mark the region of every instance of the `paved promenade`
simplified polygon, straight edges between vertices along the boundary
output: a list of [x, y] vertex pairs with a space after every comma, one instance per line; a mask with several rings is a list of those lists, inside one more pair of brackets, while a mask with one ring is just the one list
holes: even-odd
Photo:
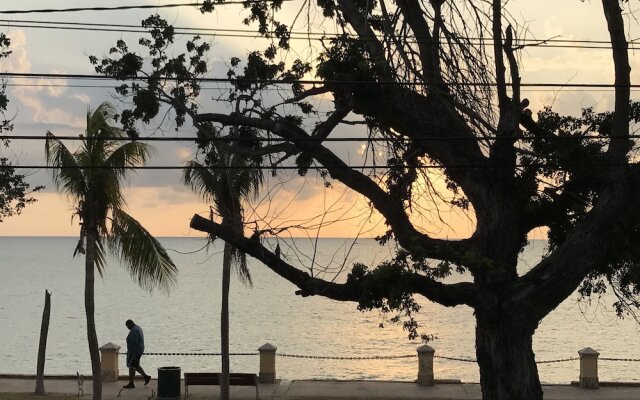
[[[421, 387], [412, 382], [370, 381], [345, 381], [279, 380], [275, 385], [260, 385], [260, 399], [289, 400], [350, 400], [381, 399], [410, 400], [481, 400], [480, 388], [478, 384], [437, 384], [433, 387]], [[597, 390], [587, 390], [568, 385], [544, 385], [545, 400], [585, 400], [596, 399], [619, 400], [640, 400], [640, 387], [626, 386], [604, 386]], [[103, 399], [108, 400], [128, 399], [133, 400], [149, 400], [157, 392], [157, 382], [153, 379], [148, 386], [144, 386], [142, 381], [136, 381], [136, 389], [122, 389], [123, 381], [103, 384]], [[24, 393], [33, 392], [35, 388], [35, 378], [26, 378], [0, 377], [0, 393]], [[45, 387], [48, 393], [57, 393], [66, 394], [74, 397], [78, 395], [78, 385], [75, 377], [66, 379], [45, 379]], [[190, 388], [190, 400], [214, 400], [219, 398], [217, 386], [195, 386]], [[255, 389], [251, 387], [231, 387], [231, 395], [232, 399], [255, 400]], [[83, 385], [84, 393], [83, 399], [91, 399], [91, 380], [85, 380]], [[181, 392], [184, 398], [184, 387]]]

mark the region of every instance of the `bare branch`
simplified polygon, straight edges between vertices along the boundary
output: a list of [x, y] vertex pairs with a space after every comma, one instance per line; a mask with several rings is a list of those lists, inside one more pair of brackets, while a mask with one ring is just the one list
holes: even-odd
[[[222, 225], [195, 214], [191, 221], [191, 228], [219, 237], [245, 253], [259, 260], [276, 273], [301, 289], [295, 292], [303, 297], [317, 295], [336, 300], [357, 302], [361, 298], [364, 288], [351, 281], [344, 284], [328, 281], [315, 277], [293, 266], [265, 247], [258, 241], [247, 238]], [[469, 283], [445, 284], [433, 280], [415, 273], [408, 282], [407, 292], [416, 293], [446, 306], [468, 305], [474, 306], [477, 294], [473, 284]]]

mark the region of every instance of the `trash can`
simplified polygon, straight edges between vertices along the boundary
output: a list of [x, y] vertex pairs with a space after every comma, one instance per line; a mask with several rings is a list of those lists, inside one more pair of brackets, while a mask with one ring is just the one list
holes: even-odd
[[170, 400], [178, 400], [181, 396], [181, 371], [180, 367], [171, 366], [169, 367], [158, 367], [157, 395], [157, 399]]

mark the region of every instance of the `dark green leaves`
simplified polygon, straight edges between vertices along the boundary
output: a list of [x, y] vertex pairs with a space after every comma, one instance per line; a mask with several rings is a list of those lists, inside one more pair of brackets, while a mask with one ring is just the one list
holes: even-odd
[[30, 191], [30, 186], [25, 180], [25, 175], [21, 174], [8, 162], [7, 158], [0, 158], [0, 224], [5, 218], [20, 214], [26, 205], [33, 203], [36, 201], [33, 197], [29, 196], [30, 193], [41, 190], [43, 187], [39, 186]]
[[364, 311], [378, 309], [384, 314], [395, 314], [389, 320], [394, 323], [403, 322], [403, 328], [409, 332], [409, 338], [414, 339], [420, 336], [427, 337], [418, 333], [419, 325], [412, 315], [419, 311], [421, 307], [414, 299], [409, 289], [408, 278], [412, 274], [407, 263], [406, 253], [401, 251], [396, 259], [381, 264], [376, 268], [370, 271], [364, 264], [354, 264], [352, 270], [347, 279], [347, 285], [353, 286], [355, 290], [360, 292], [361, 296], [358, 304], [358, 310]]

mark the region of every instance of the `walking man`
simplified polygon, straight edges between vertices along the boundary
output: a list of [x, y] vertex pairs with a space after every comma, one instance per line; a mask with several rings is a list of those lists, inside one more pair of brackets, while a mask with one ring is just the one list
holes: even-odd
[[129, 330], [126, 340], [127, 344], [127, 353], [126, 364], [129, 369], [129, 383], [122, 387], [128, 389], [135, 388], [134, 381], [135, 373], [136, 371], [144, 377], [144, 384], [147, 385], [151, 379], [151, 377], [145, 373], [140, 364], [140, 360], [144, 352], [144, 337], [142, 328], [134, 323], [130, 318], [125, 324]]

